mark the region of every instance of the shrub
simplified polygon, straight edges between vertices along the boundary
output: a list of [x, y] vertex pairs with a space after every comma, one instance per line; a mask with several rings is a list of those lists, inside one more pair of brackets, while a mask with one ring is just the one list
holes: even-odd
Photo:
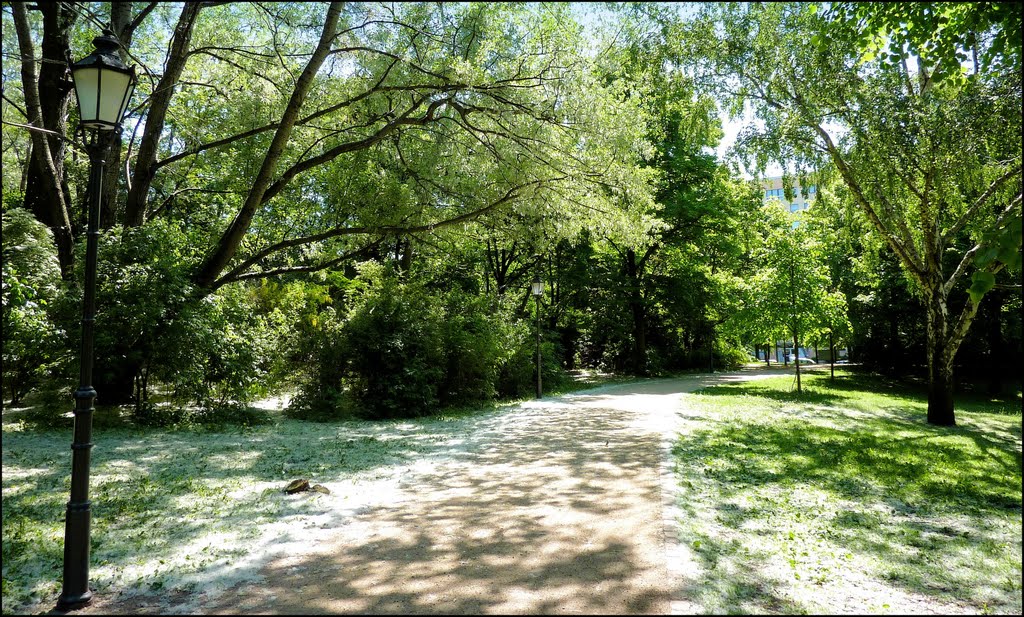
[[714, 353], [714, 361], [716, 369], [734, 370], [740, 368], [750, 360], [750, 354], [743, 347], [732, 345], [722, 341], [717, 341]]
[[[528, 322], [515, 316], [511, 303], [502, 303], [457, 287], [443, 291], [433, 291], [420, 282], [389, 275], [379, 264], [364, 264], [346, 318], [340, 318], [330, 306], [319, 314], [318, 327], [305, 338], [310, 370], [300, 390], [286, 412], [289, 416], [314, 420], [325, 420], [356, 416], [369, 419], [411, 417], [430, 413], [443, 406], [463, 405], [502, 396], [517, 396], [532, 391], [534, 375], [531, 330]], [[544, 354], [553, 376], [561, 370], [551, 348]]]
[[364, 417], [376, 419], [421, 416], [437, 408], [439, 401], [439, 387], [445, 378], [445, 355], [443, 333], [444, 310], [437, 298], [415, 283], [407, 283], [383, 274], [382, 269], [367, 270], [369, 284], [350, 312], [341, 341], [346, 386]]
[[[96, 389], [98, 406], [134, 404], [136, 421], [144, 425], [167, 425], [193, 421], [192, 412], [175, 412], [150, 404], [151, 393], [175, 403], [174, 408], [199, 406], [208, 417], [222, 410], [228, 418], [233, 407], [266, 393], [265, 376], [277, 350], [275, 331], [253, 310], [254, 300], [244, 285], [229, 285], [206, 297], [197, 294], [188, 276], [200, 254], [181, 226], [159, 219], [139, 228], [113, 228], [101, 234], [98, 261], [93, 385]], [[81, 316], [81, 288], [73, 287], [57, 299], [53, 312], [56, 322], [70, 329]], [[68, 352], [54, 366], [46, 390], [56, 392], [76, 382], [77, 354]], [[73, 280], [83, 280], [81, 259]]]
[[59, 268], [55, 249], [49, 229], [34, 218], [30, 212], [21, 208], [14, 208], [3, 213], [2, 220], [2, 329], [3, 390], [10, 395], [12, 405], [16, 405], [46, 377], [68, 353], [69, 341], [65, 330], [54, 323], [51, 308], [61, 290]]

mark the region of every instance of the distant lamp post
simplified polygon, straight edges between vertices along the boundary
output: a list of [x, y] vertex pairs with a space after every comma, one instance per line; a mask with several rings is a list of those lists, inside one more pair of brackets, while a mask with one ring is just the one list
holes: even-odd
[[536, 352], [537, 358], [536, 362], [537, 366], [537, 390], [536, 394], [537, 398], [542, 398], [541, 353], [541, 305], [540, 301], [544, 291], [544, 284], [537, 275], [531, 285], [531, 292], [536, 300], [537, 324], [537, 343]]
[[80, 113], [80, 126], [90, 132], [86, 145], [90, 159], [90, 172], [88, 188], [88, 223], [81, 335], [80, 384], [74, 395], [76, 402], [74, 413], [74, 439], [72, 445], [72, 470], [70, 500], [67, 504], [64, 553], [63, 588], [57, 603], [57, 610], [66, 611], [82, 607], [91, 602], [92, 594], [89, 588], [89, 573], [91, 506], [89, 499], [89, 482], [92, 422], [96, 392], [92, 384], [97, 247], [99, 232], [100, 201], [105, 160], [112, 132], [120, 130], [120, 124], [136, 83], [134, 67], [128, 68], [118, 57], [119, 42], [110, 30], [104, 30], [102, 35], [94, 39], [95, 52], [70, 66]]

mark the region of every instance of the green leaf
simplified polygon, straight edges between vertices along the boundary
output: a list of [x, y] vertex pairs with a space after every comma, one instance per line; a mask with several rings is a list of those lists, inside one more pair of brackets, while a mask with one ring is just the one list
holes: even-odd
[[976, 303], [980, 301], [983, 296], [995, 286], [995, 274], [988, 272], [975, 272], [972, 276], [972, 283], [968, 291], [971, 297], [972, 301]]
[[975, 260], [976, 265], [982, 268], [988, 265], [996, 258], [999, 253], [998, 247], [990, 246], [980, 250]]
[[1013, 261], [1015, 257], [1019, 257], [1019, 252], [1017, 247], [1013, 246], [1005, 246], [1005, 245], [1000, 248], [998, 255], [998, 260], [1003, 263], [1009, 265]]

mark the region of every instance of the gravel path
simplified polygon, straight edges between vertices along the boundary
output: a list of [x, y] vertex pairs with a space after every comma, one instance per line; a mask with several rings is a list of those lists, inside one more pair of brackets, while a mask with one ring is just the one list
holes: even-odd
[[[195, 612], [207, 614], [240, 613], [308, 614], [326, 613], [465, 614], [629, 613], [686, 614], [700, 609], [684, 600], [690, 558], [675, 542], [673, 483], [668, 448], [675, 431], [681, 394], [716, 383], [779, 375], [777, 371], [748, 370], [735, 373], [685, 377], [605, 387], [574, 394], [528, 402], [483, 424], [466, 445], [427, 471], [407, 475], [401, 480], [399, 498], [365, 508], [346, 520], [321, 541], [265, 563], [260, 585], [239, 585], [216, 594], [176, 598]], [[128, 613], [165, 612], [177, 602], [173, 592], [170, 598], [135, 597], [118, 602], [100, 602], [80, 613]]]

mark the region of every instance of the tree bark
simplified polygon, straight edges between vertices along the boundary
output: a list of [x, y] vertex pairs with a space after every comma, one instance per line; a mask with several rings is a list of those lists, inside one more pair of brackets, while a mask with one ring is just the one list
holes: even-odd
[[[100, 199], [100, 228], [110, 229], [118, 220], [118, 202], [117, 197], [123, 180], [122, 153], [122, 138], [121, 131], [111, 131], [108, 137], [111, 141], [107, 150], [106, 163]], [[120, 59], [128, 66], [132, 63], [125, 50], [129, 48], [132, 36], [131, 19], [132, 2], [115, 1], [111, 3], [110, 16], [111, 29], [121, 45], [119, 52]]]
[[12, 2], [12, 9], [22, 62], [21, 73], [29, 124], [56, 133], [47, 135], [36, 131], [29, 131], [32, 142], [24, 204], [37, 219], [49, 227], [53, 233], [62, 279], [69, 280], [72, 275], [74, 241], [69, 210], [71, 200], [64, 168], [66, 116], [73, 89], [68, 77], [67, 53], [69, 49], [69, 34], [76, 17], [75, 13], [60, 3], [41, 3], [37, 5], [43, 17], [42, 58], [38, 69], [34, 58], [35, 52], [28, 23], [27, 4]]
[[131, 188], [126, 199], [124, 224], [132, 228], [144, 224], [149, 192], [155, 175], [156, 156], [174, 89], [180, 78], [188, 57], [188, 49], [197, 17], [202, 6], [202, 2], [186, 2], [183, 7], [173, 35], [164, 72], [151, 97], [143, 134], [132, 174]]
[[927, 419], [928, 423], [943, 426], [956, 426], [953, 401], [952, 351], [948, 339], [948, 314], [946, 298], [940, 294], [926, 289], [927, 299], [927, 346], [929, 385]]
[[643, 305], [640, 284], [640, 267], [637, 261], [637, 256], [634, 250], [628, 249], [625, 255], [625, 268], [629, 286], [629, 298], [628, 302], [632, 316], [634, 341], [633, 350], [633, 367], [636, 374], [641, 375], [647, 375], [646, 354], [647, 343], [646, 338], [646, 312]]

